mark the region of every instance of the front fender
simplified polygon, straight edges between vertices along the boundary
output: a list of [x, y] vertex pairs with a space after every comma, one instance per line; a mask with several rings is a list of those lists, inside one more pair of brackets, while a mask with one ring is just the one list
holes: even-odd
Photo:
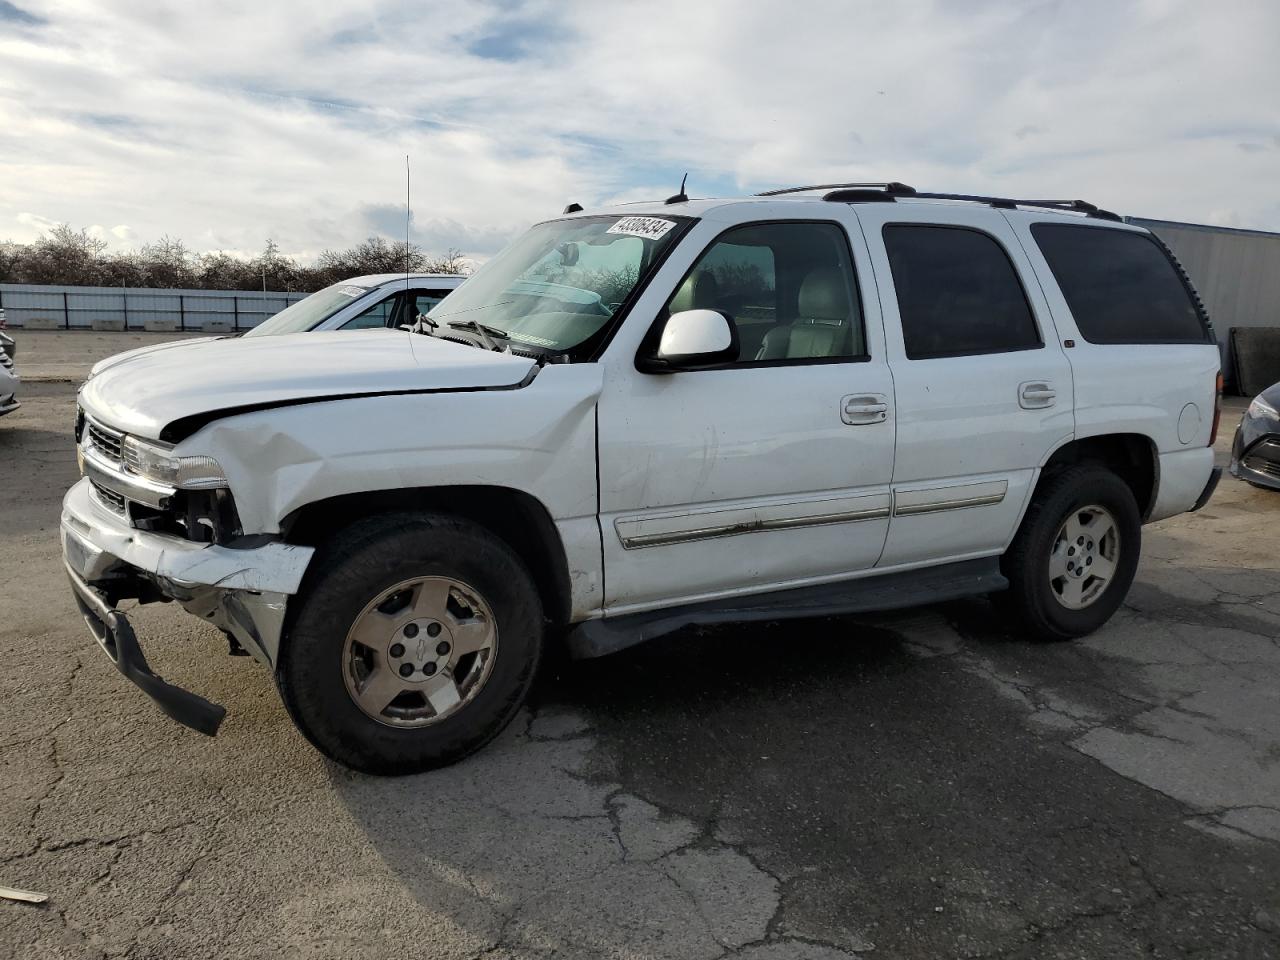
[[548, 365], [525, 388], [394, 395], [304, 403], [232, 416], [210, 423], [177, 446], [177, 454], [200, 453], [213, 456], [225, 470], [245, 533], [279, 533], [283, 519], [307, 504], [345, 495], [413, 487], [461, 485], [498, 485], [526, 492], [543, 503], [556, 522], [591, 515], [597, 512], [595, 464], [595, 408], [602, 377], [598, 364]]

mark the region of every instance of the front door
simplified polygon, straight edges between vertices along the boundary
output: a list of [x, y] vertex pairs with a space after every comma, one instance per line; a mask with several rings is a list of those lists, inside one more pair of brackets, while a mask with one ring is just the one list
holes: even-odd
[[871, 272], [862, 238], [837, 222], [789, 222], [740, 224], [711, 239], [661, 313], [704, 307], [725, 312], [739, 330], [740, 361], [719, 369], [656, 375], [636, 371], [633, 350], [613, 361], [599, 405], [600, 516], [605, 568], [606, 610], [609, 614], [844, 578], [875, 566], [888, 531], [895, 417], [877, 301], [857, 281]]

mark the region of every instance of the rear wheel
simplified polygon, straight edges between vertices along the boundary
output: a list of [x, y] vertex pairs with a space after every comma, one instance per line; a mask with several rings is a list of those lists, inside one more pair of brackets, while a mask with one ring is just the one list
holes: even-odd
[[1065, 640], [1089, 634], [1104, 624], [1122, 604], [1135, 576], [1141, 545], [1141, 519], [1132, 493], [1127, 484], [1103, 466], [1089, 464], [1070, 467], [1042, 480], [1013, 543], [1002, 560], [1002, 568], [1011, 586], [1006, 602], [1036, 640]]
[[304, 588], [290, 605], [295, 611], [278, 663], [277, 682], [286, 706], [299, 729], [326, 755], [354, 769], [377, 774], [408, 774], [448, 764], [481, 747], [507, 724], [528, 693], [541, 657], [543, 631], [542, 608], [534, 583], [522, 561], [506, 543], [477, 524], [441, 514], [402, 514], [361, 521], [337, 536], [318, 553]]

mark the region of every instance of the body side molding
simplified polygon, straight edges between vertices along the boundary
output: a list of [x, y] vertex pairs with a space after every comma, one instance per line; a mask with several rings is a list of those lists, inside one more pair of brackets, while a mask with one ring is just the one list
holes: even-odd
[[997, 504], [1002, 502], [1007, 494], [1008, 480], [994, 480], [894, 492], [894, 516], [907, 516]]
[[569, 654], [575, 659], [587, 659], [614, 653], [692, 625], [779, 620], [889, 610], [1000, 591], [1008, 588], [1008, 581], [1000, 572], [999, 557], [988, 557], [793, 589], [586, 621], [575, 626], [566, 637]]

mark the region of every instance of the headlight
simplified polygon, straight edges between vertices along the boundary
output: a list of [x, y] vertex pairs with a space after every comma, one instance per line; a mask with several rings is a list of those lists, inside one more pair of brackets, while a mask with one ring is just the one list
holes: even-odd
[[1252, 417], [1273, 420], [1280, 419], [1280, 413], [1278, 413], [1276, 408], [1266, 401], [1261, 396], [1257, 396], [1250, 404], [1247, 410], [1247, 415]]
[[166, 448], [131, 437], [125, 437], [123, 443], [123, 463], [129, 471], [156, 482], [182, 489], [207, 489], [228, 486], [227, 478], [216, 460], [207, 456], [175, 456]]

